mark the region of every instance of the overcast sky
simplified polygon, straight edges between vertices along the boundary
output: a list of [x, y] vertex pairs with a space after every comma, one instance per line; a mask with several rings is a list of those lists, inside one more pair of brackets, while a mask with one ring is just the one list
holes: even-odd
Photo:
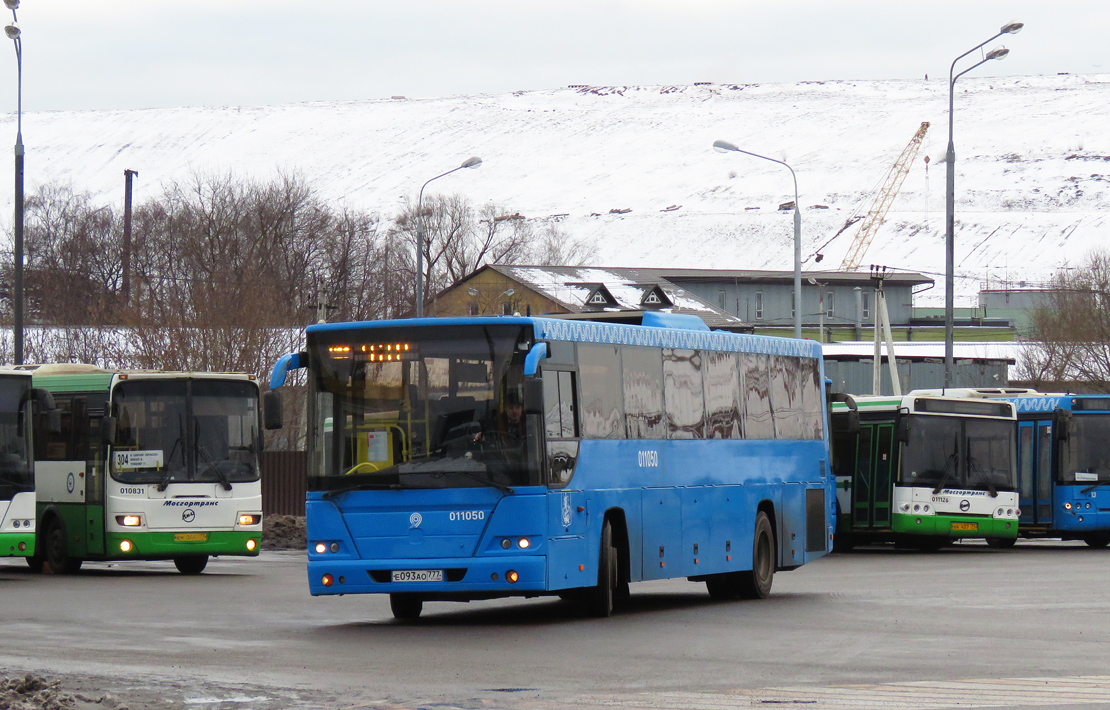
[[[914, 78], [946, 76], [951, 61], [1015, 18], [1027, 24], [1022, 33], [999, 40], [1012, 50], [1010, 57], [975, 70], [980, 74], [1110, 73], [1110, 2], [1099, 0], [830, 1], [826, 0], [565, 0], [299, 0], [24, 0], [18, 12], [24, 42], [23, 111], [272, 104], [407, 96], [427, 97], [561, 87], [569, 84], [624, 85], [688, 84], [697, 81], [752, 83], [833, 79]], [[15, 110], [16, 54], [8, 48], [8, 60], [0, 60], [0, 112]]]

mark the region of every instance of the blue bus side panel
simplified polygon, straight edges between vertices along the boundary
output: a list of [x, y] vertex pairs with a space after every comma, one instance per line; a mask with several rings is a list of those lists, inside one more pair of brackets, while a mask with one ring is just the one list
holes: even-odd
[[554, 590], [595, 585], [597, 574], [596, 562], [599, 551], [589, 532], [594, 513], [587, 504], [586, 494], [580, 490], [560, 490], [547, 493], [547, 521], [548, 539], [546, 544], [548, 571], [548, 589]]
[[805, 519], [806, 515], [805, 502], [805, 486], [800, 484], [786, 484], [782, 490], [782, 519], [780, 527], [782, 544], [780, 546], [780, 565], [787, 567], [799, 566], [805, 562]]
[[[644, 489], [641, 496], [642, 534], [642, 579], [661, 579], [684, 575], [680, 545], [682, 537], [682, 510], [681, 489]], [[634, 529], [629, 535], [636, 535]]]

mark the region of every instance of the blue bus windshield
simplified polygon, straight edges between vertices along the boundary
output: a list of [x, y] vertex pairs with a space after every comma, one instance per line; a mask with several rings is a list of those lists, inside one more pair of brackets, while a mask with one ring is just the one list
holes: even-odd
[[1060, 480], [1064, 483], [1093, 483], [1110, 481], [1110, 415], [1099, 415], [1083, 414], [1074, 417], [1070, 427], [1070, 433], [1062, 452], [1060, 471]]
[[469, 326], [394, 327], [323, 330], [309, 333], [309, 360], [318, 364], [312, 442], [316, 465], [309, 478], [309, 489], [337, 491], [353, 488], [462, 488], [540, 485], [541, 423], [537, 415], [523, 415], [524, 362], [532, 345], [531, 326], [492, 323]]

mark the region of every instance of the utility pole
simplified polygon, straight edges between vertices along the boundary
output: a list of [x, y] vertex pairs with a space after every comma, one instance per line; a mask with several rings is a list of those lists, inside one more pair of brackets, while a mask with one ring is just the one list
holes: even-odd
[[134, 170], [124, 169], [125, 185], [123, 242], [122, 265], [122, 284], [123, 302], [125, 306], [129, 305], [130, 293], [130, 282], [132, 231], [132, 206], [133, 178], [139, 173]]

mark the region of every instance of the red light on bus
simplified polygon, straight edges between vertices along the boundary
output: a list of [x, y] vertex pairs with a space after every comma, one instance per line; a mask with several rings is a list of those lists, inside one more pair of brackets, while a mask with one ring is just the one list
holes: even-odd
[[321, 581], [324, 587], [331, 587], [334, 582], [332, 575], [328, 574], [324, 574]]

